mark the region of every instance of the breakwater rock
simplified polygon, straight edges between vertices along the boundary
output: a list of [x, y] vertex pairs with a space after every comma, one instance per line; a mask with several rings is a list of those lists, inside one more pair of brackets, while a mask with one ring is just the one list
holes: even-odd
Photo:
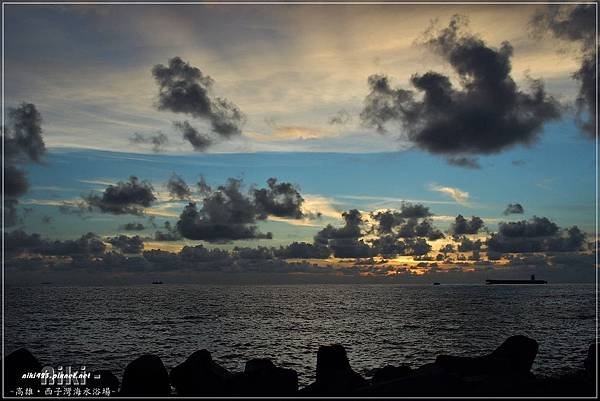
[[[405, 366], [386, 366], [375, 370], [372, 378], [368, 379], [353, 370], [344, 347], [338, 344], [320, 346], [317, 355], [316, 380], [303, 388], [298, 387], [298, 374], [294, 370], [276, 366], [271, 360], [258, 358], [247, 361], [243, 372], [231, 372], [214, 361], [208, 350], [198, 350], [169, 371], [158, 356], [150, 354], [143, 355], [127, 364], [121, 381], [109, 371], [95, 371], [86, 385], [102, 387], [103, 395], [126, 397], [135, 396], [259, 397], [264, 396], [308, 397], [343, 396], [366, 397], [404, 397], [408, 396], [429, 397], [491, 396], [500, 397], [536, 396], [541, 397], [557, 396], [566, 397], [595, 395], [597, 345], [592, 343], [583, 367], [572, 369], [564, 375], [550, 377], [533, 375], [531, 368], [538, 351], [538, 342], [526, 336], [516, 335], [508, 338], [496, 349], [487, 354], [468, 357], [448, 355], [439, 355], [434, 362], [415, 369]], [[39, 372], [44, 368], [28, 350], [22, 348], [6, 356], [4, 373], [5, 395], [57, 396], [49, 390], [59, 385], [40, 382], [39, 378], [27, 377], [30, 372]]]

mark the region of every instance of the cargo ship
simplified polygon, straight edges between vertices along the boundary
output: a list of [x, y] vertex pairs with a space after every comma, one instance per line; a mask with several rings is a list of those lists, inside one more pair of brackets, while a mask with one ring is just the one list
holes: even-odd
[[531, 275], [531, 276], [530, 280], [497, 280], [487, 279], [485, 283], [489, 285], [494, 284], [547, 284], [547, 281], [543, 280], [537, 280], [535, 279], [535, 275]]

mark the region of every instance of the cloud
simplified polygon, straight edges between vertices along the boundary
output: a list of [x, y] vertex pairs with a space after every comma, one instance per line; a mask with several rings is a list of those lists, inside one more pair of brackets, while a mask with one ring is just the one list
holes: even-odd
[[259, 233], [255, 225], [257, 212], [256, 207], [249, 196], [241, 192], [242, 184], [241, 180], [230, 178], [225, 185], [219, 186], [216, 190], [212, 190], [204, 199], [200, 208], [193, 202], [189, 203], [182, 212], [176, 226], [182, 236], [189, 239], [212, 241], [225, 241], [256, 238], [268, 238], [272, 235]]
[[481, 240], [477, 239], [478, 240], [472, 240], [465, 236], [461, 236], [463, 237], [460, 237], [460, 242], [457, 248], [459, 252], [478, 252], [480, 251], [483, 244]]
[[460, 214], [456, 216], [455, 221], [451, 225], [449, 230], [453, 235], [476, 234], [484, 227], [484, 223], [482, 219], [476, 216], [472, 216], [470, 220], [466, 219]]
[[157, 241], [178, 241], [182, 239], [182, 236], [177, 229], [177, 228], [172, 226], [170, 222], [166, 221], [164, 224], [164, 231], [158, 230], [155, 232], [154, 239]]
[[[430, 218], [431, 214], [428, 208], [420, 204], [412, 204], [404, 203], [400, 211], [392, 210], [373, 212], [369, 215], [376, 223], [375, 227], [371, 229], [381, 236], [390, 235], [394, 240], [398, 238], [408, 238], [425, 237], [431, 240], [439, 239], [444, 237], [443, 233], [434, 227]], [[391, 241], [386, 239], [381, 241], [386, 242]]]
[[187, 200], [191, 199], [192, 192], [190, 188], [186, 182], [177, 174], [173, 173], [167, 183], [167, 189], [172, 198], [180, 200]]
[[10, 255], [29, 254], [55, 255], [60, 256], [83, 255], [93, 255], [103, 253], [106, 247], [101, 239], [95, 233], [88, 233], [76, 240], [53, 241], [44, 239], [38, 234], [28, 234], [21, 230], [16, 230], [5, 234], [5, 252]]
[[145, 229], [145, 228], [144, 224], [136, 222], [129, 222], [119, 227], [122, 229], [128, 231], [141, 231]]
[[18, 223], [20, 219], [17, 212], [18, 200], [29, 190], [29, 184], [23, 166], [29, 163], [40, 163], [46, 151], [46, 147], [42, 134], [42, 118], [35, 105], [31, 103], [22, 103], [19, 107], [7, 109], [7, 126], [3, 128], [3, 141], [4, 171], [3, 178], [4, 202], [3, 206], [4, 212], [4, 226], [12, 226]]
[[[540, 39], [547, 34], [565, 41], [579, 43], [581, 64], [579, 69], [573, 74], [573, 78], [580, 82], [579, 94], [576, 103], [578, 110], [578, 121], [583, 131], [593, 138], [596, 134], [596, 95], [598, 88], [597, 84], [596, 59], [596, 12], [597, 6], [590, 4], [581, 4], [577, 5], [548, 5], [545, 9], [540, 11], [533, 16], [530, 23], [534, 36]], [[587, 116], [581, 116], [585, 110]]]
[[147, 144], [152, 145], [153, 152], [158, 153], [164, 151], [164, 147], [168, 144], [168, 138], [164, 133], [160, 132], [154, 135], [145, 135], [135, 132], [133, 136], [129, 138], [129, 141], [134, 144]]
[[513, 48], [508, 42], [503, 42], [499, 49], [490, 48], [482, 39], [464, 31], [467, 25], [466, 18], [454, 16], [447, 27], [435, 33], [432, 28], [427, 32], [424, 45], [448, 62], [458, 76], [461, 84], [460, 90], [454, 87], [448, 76], [432, 71], [421, 74], [414, 74], [411, 78], [411, 84], [423, 97], [419, 101], [414, 90], [393, 89], [386, 75], [371, 75], [368, 80], [370, 91], [360, 116], [364, 125], [375, 128], [380, 132], [385, 132], [387, 123], [396, 122], [404, 128], [408, 139], [418, 147], [431, 153], [445, 155], [494, 154], [519, 144], [527, 145], [536, 141], [546, 123], [560, 116], [558, 103], [545, 92], [543, 85], [539, 80], [530, 80], [529, 93], [519, 89], [510, 74]]
[[342, 213], [345, 223], [342, 227], [335, 227], [330, 224], [325, 227], [314, 236], [314, 244], [329, 247], [335, 257], [346, 258], [363, 258], [378, 255], [390, 256], [397, 255], [411, 255], [416, 256], [428, 254], [432, 247], [427, 243], [427, 239], [436, 240], [444, 237], [443, 233], [435, 228], [432, 224], [431, 215], [428, 208], [418, 204], [403, 203], [401, 210], [389, 210], [372, 212], [365, 216], [355, 209]]
[[243, 114], [236, 105], [226, 99], [213, 96], [211, 92], [214, 82], [212, 78], [202, 73], [200, 69], [192, 66], [177, 56], [169, 60], [168, 67], [161, 64], [155, 65], [152, 69], [152, 75], [159, 86], [158, 105], [158, 110], [167, 110], [177, 113], [186, 114], [206, 121], [210, 123], [212, 131], [219, 136], [226, 139], [239, 134], [245, 118]]
[[338, 111], [335, 115], [330, 118], [329, 123], [329, 124], [334, 125], [344, 125], [348, 124], [351, 120], [351, 116], [347, 111], [343, 109]]
[[294, 242], [284, 247], [282, 245], [279, 249], [275, 250], [275, 256], [285, 259], [292, 259], [296, 258], [305, 259], [325, 259], [329, 257], [331, 253], [330, 249], [327, 246], [316, 244]]
[[182, 133], [183, 139], [189, 142], [192, 146], [195, 151], [202, 152], [206, 151], [208, 147], [209, 147], [213, 144], [213, 140], [210, 136], [200, 133], [197, 129], [191, 126], [188, 121], [174, 121], [173, 124], [175, 128]]
[[118, 236], [110, 238], [107, 241], [114, 247], [120, 250], [121, 252], [126, 253], [138, 254], [143, 250], [144, 244], [142, 238], [136, 235], [131, 237], [123, 235], [118, 235]]
[[361, 229], [364, 223], [362, 213], [355, 208], [346, 212], [341, 213], [345, 223], [344, 226], [337, 228], [329, 224], [317, 233], [314, 238], [315, 245], [328, 247], [333, 253], [334, 257], [345, 258], [351, 258], [368, 257], [372, 256], [372, 249], [363, 241], [359, 239], [363, 234]]
[[516, 222], [503, 222], [499, 224], [499, 229], [497, 234], [493, 234], [487, 241], [488, 249], [496, 252], [511, 253], [534, 252], [558, 252], [577, 251], [581, 250], [585, 242], [585, 235], [576, 225], [567, 229], [561, 229], [553, 222], [547, 218], [535, 216], [529, 220], [525, 220]]
[[477, 158], [469, 157], [451, 157], [447, 158], [447, 163], [454, 166], [461, 167], [469, 169], [481, 169], [481, 166]]
[[470, 196], [469, 192], [463, 191], [457, 188], [437, 185], [438, 184], [430, 184], [429, 189], [433, 191], [439, 192], [453, 199], [457, 203], [465, 206], [469, 206], [469, 200]]
[[513, 203], [515, 204], [510, 203], [506, 208], [503, 213], [504, 215], [517, 214], [522, 214], [524, 213], [524, 209], [522, 205], [518, 203]]
[[266, 219], [269, 215], [295, 219], [302, 219], [305, 215], [302, 209], [304, 201], [297, 187], [292, 184], [285, 182], [278, 183], [276, 178], [269, 178], [267, 181], [268, 188], [256, 189], [253, 192], [254, 202], [257, 209], [259, 219]]
[[144, 208], [150, 207], [156, 199], [153, 186], [147, 181], [140, 181], [136, 176], [131, 176], [127, 182], [118, 182], [117, 184], [108, 186], [101, 195], [95, 193], [91, 193], [83, 198], [89, 210], [97, 210], [103, 213], [120, 214], [129, 214], [140, 215], [144, 213]]

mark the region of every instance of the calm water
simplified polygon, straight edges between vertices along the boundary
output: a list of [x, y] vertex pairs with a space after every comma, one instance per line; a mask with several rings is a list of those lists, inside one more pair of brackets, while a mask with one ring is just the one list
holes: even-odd
[[126, 364], [142, 353], [150, 352], [160, 356], [168, 368], [175, 366], [197, 349], [208, 348], [215, 359], [230, 369], [242, 370], [246, 360], [255, 357], [270, 357], [279, 365], [297, 369], [302, 383], [308, 383], [314, 376], [317, 349], [320, 344], [341, 343], [347, 348], [352, 367], [366, 375], [370, 369], [388, 364], [408, 364], [416, 366], [433, 361], [438, 354], [471, 355], [491, 351], [510, 335], [521, 333], [535, 338], [541, 345], [534, 369], [539, 374], [558, 373], [565, 367], [581, 367], [588, 345], [595, 339], [595, 287], [591, 285], [502, 286], [331, 285], [243, 286], [164, 285], [124, 287], [47, 287], [7, 288], [5, 294], [5, 344], [7, 353], [19, 347], [27, 347], [45, 364], [85, 365], [90, 369], [108, 368], [120, 376]]

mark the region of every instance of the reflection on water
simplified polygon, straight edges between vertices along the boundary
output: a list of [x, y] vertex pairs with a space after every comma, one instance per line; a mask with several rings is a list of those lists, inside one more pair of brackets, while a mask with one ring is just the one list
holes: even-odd
[[386, 364], [408, 364], [416, 366], [433, 361], [437, 354], [469, 355], [491, 351], [510, 335], [521, 333], [534, 338], [541, 344], [534, 371], [544, 374], [557, 373], [563, 367], [580, 367], [595, 333], [595, 285], [498, 286], [330, 285], [245, 286], [163, 285], [124, 287], [45, 287], [7, 288], [5, 295], [5, 344], [7, 353], [19, 347], [27, 347], [45, 364], [87, 365], [92, 369], [108, 368], [120, 376], [126, 364], [140, 354], [148, 352], [159, 355], [170, 369], [195, 351], [206, 347], [215, 359], [230, 369], [242, 370], [246, 360], [255, 357], [270, 357], [279, 365], [296, 369], [301, 383], [307, 383], [313, 379], [317, 348], [320, 344], [341, 343], [346, 347], [353, 367], [362, 374]]

